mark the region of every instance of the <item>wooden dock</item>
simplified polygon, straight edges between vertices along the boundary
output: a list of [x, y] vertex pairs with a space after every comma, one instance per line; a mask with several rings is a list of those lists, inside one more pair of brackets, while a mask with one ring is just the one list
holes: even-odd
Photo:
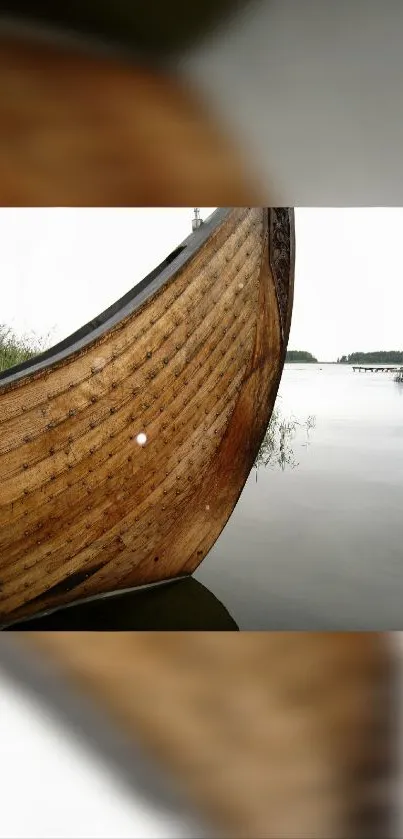
[[403, 372], [403, 367], [395, 366], [374, 366], [376, 367], [356, 365], [352, 367], [353, 372], [359, 371], [357, 372], [373, 372], [371, 373], [378, 372], [390, 373], [397, 372]]

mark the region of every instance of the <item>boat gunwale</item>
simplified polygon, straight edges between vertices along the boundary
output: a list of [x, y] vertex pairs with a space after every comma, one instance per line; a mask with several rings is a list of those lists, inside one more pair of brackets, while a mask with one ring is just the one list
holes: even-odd
[[[0, 372], [0, 395], [10, 386], [22, 382], [37, 373], [47, 370], [80, 352], [115, 328], [121, 322], [133, 314], [145, 303], [165, 286], [180, 269], [184, 268], [197, 253], [209, 237], [228, 217], [234, 208], [225, 207], [216, 209], [194, 230], [183, 240], [148, 274], [120, 298], [77, 330], [45, 351], [19, 364]], [[171, 260], [171, 256], [177, 251], [177, 255]]]
[[[101, 21], [90, 23], [73, 14], [73, 19], [59, 18], [46, 11], [27, 8], [25, 4], [18, 3], [16, 8], [15, 2], [3, 3], [0, 13], [0, 38], [50, 49], [61, 49], [66, 52], [72, 50], [83, 57], [117, 60], [129, 66], [139, 67], [141, 71], [164, 72], [167, 68], [172, 70], [172, 60], [189, 48], [189, 44], [195, 44], [204, 39], [213, 26], [210, 18], [197, 34], [185, 34], [182, 38], [182, 44], [170, 45], [165, 42], [165, 46], [161, 49], [161, 44], [145, 45], [142, 36], [131, 31], [127, 34], [128, 23], [122, 31], [118, 20], [112, 21], [112, 30]], [[227, 19], [237, 15], [244, 4], [234, 1], [227, 7], [218, 9], [215, 26], [222, 26]]]
[[11, 42], [36, 47], [43, 47], [49, 50], [59, 49], [66, 53], [72, 51], [79, 56], [124, 62], [128, 66], [141, 67], [141, 71], [164, 71], [167, 65], [167, 57], [158, 55], [156, 51], [152, 51], [142, 48], [141, 44], [126, 43], [121, 39], [96, 31], [92, 32], [86, 29], [38, 17], [34, 14], [17, 12], [7, 7], [0, 11], [0, 39], [6, 39]]

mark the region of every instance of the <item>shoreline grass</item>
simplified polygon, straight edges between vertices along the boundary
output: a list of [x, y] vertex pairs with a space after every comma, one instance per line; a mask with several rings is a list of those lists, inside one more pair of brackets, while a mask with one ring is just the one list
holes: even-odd
[[7, 370], [19, 364], [32, 358], [40, 353], [45, 349], [46, 343], [46, 339], [38, 339], [35, 335], [18, 337], [10, 327], [0, 324], [0, 372]]

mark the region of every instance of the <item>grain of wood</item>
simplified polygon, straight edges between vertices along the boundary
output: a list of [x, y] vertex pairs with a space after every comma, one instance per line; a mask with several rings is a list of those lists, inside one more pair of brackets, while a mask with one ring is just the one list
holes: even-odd
[[103, 633], [19, 633], [19, 642], [42, 651], [54, 661], [59, 670], [108, 711], [130, 738], [140, 739], [181, 782], [191, 800], [216, 824], [222, 835], [247, 839], [383, 839], [390, 836], [391, 806], [387, 777], [393, 765], [392, 754], [391, 698], [393, 693], [393, 667], [386, 636], [378, 633], [242, 633], [235, 636], [224, 633]]
[[259, 203], [259, 192], [241, 154], [220, 126], [218, 115], [212, 114], [196, 90], [190, 89], [171, 74], [148, 70], [111, 57], [87, 56], [76, 50], [1, 36], [0, 42], [0, 204], [4, 206], [185, 206], [195, 201], [202, 205]]
[[[283, 335], [277, 288], [270, 266], [269, 213], [265, 208], [237, 208], [230, 210], [194, 254], [150, 298], [89, 343], [58, 361], [10, 382], [0, 380], [0, 620], [25, 617], [45, 609], [104, 592], [149, 583], [192, 572], [210, 549], [233, 509], [253, 464], [271, 414], [283, 365], [288, 334]], [[290, 254], [290, 268], [285, 278], [288, 310], [292, 304], [293, 260]], [[146, 446], [137, 445], [138, 433], [146, 435]]]

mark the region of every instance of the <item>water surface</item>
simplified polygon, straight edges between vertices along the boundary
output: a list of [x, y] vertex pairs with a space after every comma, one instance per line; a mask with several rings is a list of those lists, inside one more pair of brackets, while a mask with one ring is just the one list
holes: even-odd
[[354, 373], [348, 365], [300, 365], [288, 364], [284, 369], [277, 405], [286, 420], [293, 416], [303, 423], [310, 414], [316, 417], [316, 427], [308, 433], [301, 427], [291, 444], [297, 465], [293, 468], [261, 468], [250, 476], [234, 513], [216, 544], [194, 575], [223, 602], [241, 629], [390, 629], [403, 627], [403, 387], [395, 383], [390, 373]]

